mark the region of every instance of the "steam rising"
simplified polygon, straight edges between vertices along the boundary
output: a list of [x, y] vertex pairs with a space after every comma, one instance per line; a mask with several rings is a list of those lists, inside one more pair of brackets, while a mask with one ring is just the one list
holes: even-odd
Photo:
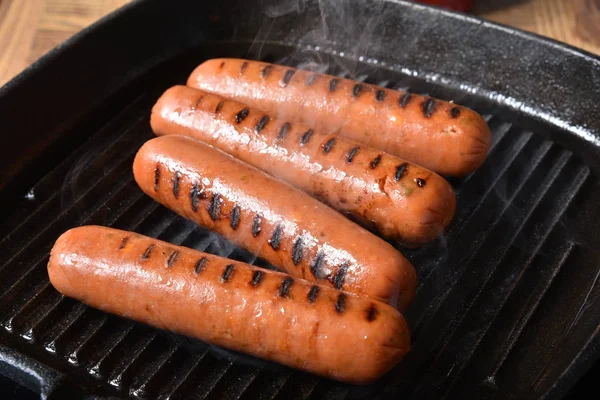
[[[400, 90], [411, 90], [407, 83], [402, 77], [396, 81], [370, 79], [370, 66], [387, 67], [386, 63], [368, 56], [376, 48], [387, 47], [386, 36], [381, 34], [382, 27], [386, 26], [387, 10], [388, 4], [383, 1], [369, 1], [370, 12], [367, 16], [355, 6], [355, 2], [351, 0], [317, 0], [319, 18], [312, 21], [311, 29], [299, 38], [294, 32], [296, 27], [291, 26], [287, 36], [282, 37], [274, 33], [273, 26], [278, 18], [294, 16], [303, 12], [309, 5], [305, 0], [287, 0], [276, 2], [265, 0], [263, 4], [263, 14], [272, 20], [265, 20], [255, 39], [247, 52], [247, 57], [254, 58], [316, 72], [330, 74]], [[444, 232], [436, 241], [418, 251], [401, 249], [402, 253], [416, 261], [422, 259], [429, 269], [444, 264], [448, 258], [447, 241]], [[289, 43], [296, 46], [292, 53], [270, 59], [266, 44], [271, 41]], [[413, 38], [397, 38], [403, 41], [407, 52], [418, 41], [418, 35]], [[351, 43], [352, 49], [341, 51], [337, 43]], [[399, 68], [403, 74], [412, 77], [416, 76], [417, 72]], [[443, 80], [436, 75], [427, 78], [431, 81]], [[312, 121], [308, 116], [303, 122], [310, 126]], [[420, 28], [423, 31], [433, 28], [423, 24]], [[281, 113], [287, 113], [286, 106], [282, 104]], [[429, 262], [431, 257], [437, 258], [435, 263]], [[299, 20], [306, 25], [307, 20]], [[394, 60], [393, 53], [389, 58]], [[298, 42], [305, 45], [297, 46]], [[399, 69], [396, 64], [393, 69]]]
[[277, 18], [290, 13], [301, 13], [304, 11], [306, 4], [306, 0], [285, 0], [275, 3], [277, 4], [268, 4], [263, 7], [264, 13], [267, 16], [271, 18]]
[[[78, 156], [67, 173], [63, 182], [60, 193], [60, 202], [61, 212], [65, 212], [68, 207], [72, 205], [77, 209], [77, 215], [81, 218], [86, 213], [90, 211], [91, 205], [82, 200], [87, 191], [98, 184], [102, 185], [101, 180], [111, 171], [117, 166], [112, 162], [103, 162], [102, 156], [107, 154], [122, 144], [120, 139], [107, 136], [100, 136], [90, 141], [78, 150]], [[89, 176], [100, 175], [97, 181], [91, 182]], [[101, 224], [107, 221], [95, 221], [94, 223]], [[85, 219], [80, 223], [87, 223]]]
[[[320, 18], [312, 21], [311, 29], [299, 39], [294, 33], [297, 27], [291, 25], [287, 37], [276, 36], [272, 29], [278, 19], [302, 14], [310, 4], [305, 0], [290, 0], [278, 1], [262, 0], [262, 8], [265, 18], [259, 31], [247, 52], [248, 57], [262, 59], [269, 57], [268, 49], [270, 40], [285, 43], [294, 41], [296, 45], [298, 41], [307, 45], [297, 47], [293, 52], [267, 60], [275, 63], [286, 64], [316, 72], [333, 74], [362, 81], [368, 78], [368, 74], [364, 73], [364, 67], [370, 64], [381, 66], [385, 64], [377, 60], [366, 58], [371, 49], [387, 45], [382, 42], [381, 27], [386, 25], [386, 3], [382, 1], [372, 1], [369, 5], [371, 11], [368, 18], [359, 11], [352, 0], [319, 0], [317, 4]], [[61, 193], [61, 204], [62, 208], [81, 196], [89, 187], [90, 183], [86, 171], [89, 167], [92, 171], [100, 167], [106, 175], [115, 165], [101, 163], [105, 153], [113, 153], [120, 139], [105, 139], [98, 146], [98, 139], [92, 141], [83, 151], [67, 175]], [[242, 252], [234, 245], [216, 233], [200, 228], [184, 237], [163, 237], [172, 223], [160, 227], [161, 231], [152, 230], [151, 236], [177, 244], [227, 257], [237, 258], [250, 263], [260, 262], [256, 255]], [[348, 38], [356, 38], [351, 50], [346, 52], [335, 50], [337, 41], [346, 43]], [[382, 81], [377, 83], [397, 89], [404, 88], [401, 82]], [[446, 248], [446, 241], [443, 237], [429, 247], [435, 248], [434, 252], [439, 253], [440, 246]], [[137, 225], [121, 227], [144, 234]], [[89, 207], [78, 201], [78, 209], [81, 214]], [[332, 51], [326, 51], [320, 44], [330, 43]], [[120, 217], [111, 214], [102, 223]], [[298, 19], [298, 23], [306, 24], [306, 20]], [[410, 39], [406, 44], [407, 49], [411, 46]], [[201, 240], [191, 239], [201, 235]], [[409, 256], [410, 251], [402, 251]], [[360, 35], [355, 33], [360, 28]]]
[[[299, 68], [324, 73], [328, 73], [359, 80], [366, 80], [369, 75], [364, 72], [364, 67], [370, 65], [386, 66], [383, 62], [365, 57], [372, 49], [387, 45], [382, 42], [381, 28], [386, 25], [388, 3], [381, 1], [369, 2], [370, 11], [368, 18], [355, 6], [355, 2], [350, 0], [318, 0], [317, 5], [320, 18], [311, 21], [311, 29], [299, 39], [296, 34], [297, 26], [289, 26], [289, 34], [284, 37], [276, 36], [272, 29], [279, 18], [300, 16], [311, 5], [305, 0], [288, 0], [280, 1], [262, 0], [262, 10], [265, 17], [262, 26], [248, 50], [247, 57], [262, 59], [269, 55], [267, 49], [271, 40], [283, 43], [294, 41], [296, 45], [298, 41], [307, 45], [298, 47], [291, 53], [267, 61], [284, 64], [291, 64]], [[105, 153], [114, 153], [119, 140], [103, 138], [104, 142], [98, 145], [98, 139], [91, 141], [89, 146], [85, 148], [67, 175], [61, 193], [61, 204], [62, 208], [81, 196], [90, 186], [87, 169], [95, 170], [100, 167], [106, 175], [115, 166], [110, 163], [100, 164]], [[219, 235], [199, 227], [194, 236], [202, 235], [202, 240], [192, 240], [188, 237], [176, 238], [162, 237], [169, 225], [161, 227], [162, 232], [151, 231], [153, 235], [176, 244], [181, 240], [185, 246], [227, 257], [236, 256], [250, 263], [257, 263], [257, 255], [246, 253], [239, 256], [239, 249]], [[357, 38], [352, 44], [352, 49], [348, 52], [336, 51], [336, 43], [347, 42], [347, 38]], [[446, 242], [443, 237], [431, 245], [437, 254], [440, 246], [445, 248]], [[402, 88], [401, 82], [382, 81], [378, 83], [396, 88]], [[78, 209], [81, 214], [89, 207], [78, 201]], [[143, 234], [137, 226], [122, 226], [123, 229], [135, 230]], [[326, 52], [321, 46], [327, 43], [335, 50]], [[407, 50], [417, 40], [405, 42]], [[119, 217], [111, 214], [104, 222]], [[299, 18], [298, 23], [304, 24], [308, 21]], [[410, 71], [404, 71], [407, 75], [411, 75]], [[432, 29], [427, 26], [421, 29]]]
[[[330, 43], [335, 46], [337, 40], [343, 37], [355, 37], [355, 30], [360, 26], [361, 33], [358, 40], [353, 43], [353, 55], [363, 55], [368, 53], [369, 48], [383, 44], [378, 41], [374, 32], [386, 17], [385, 2], [379, 1], [369, 2], [375, 17], [365, 18], [350, 0], [318, 0], [319, 18], [314, 24], [311, 30], [302, 37], [298, 38], [292, 35], [296, 27], [290, 27], [290, 33], [289, 37], [276, 36], [270, 31], [277, 18], [303, 12], [307, 6], [307, 2], [303, 0], [285, 0], [277, 2], [269, 1], [263, 7], [264, 15], [273, 20], [264, 22], [248, 52], [249, 57], [265, 59], [264, 46], [266, 42], [271, 41], [286, 42], [298, 40], [302, 43]], [[322, 73], [334, 73], [338, 75], [356, 78], [357, 66], [357, 61], [362, 61], [363, 57], [354, 57], [343, 52], [335, 54], [341, 58], [331, 58], [323, 52], [319, 45], [300, 48], [293, 53], [271, 61], [275, 63], [289, 64], [292, 59], [296, 67]], [[335, 23], [336, 29], [330, 29], [331, 23]]]
[[[367, 66], [389, 67], [383, 62], [365, 57], [373, 47], [385, 46], [376, 30], [385, 24], [387, 4], [382, 1], [369, 2], [374, 17], [365, 19], [353, 6], [354, 0], [318, 0], [320, 17], [309, 32], [299, 38], [293, 35], [294, 27], [290, 27], [289, 37], [276, 36], [272, 28], [277, 18], [304, 13], [309, 4], [304, 0], [262, 1], [265, 21], [247, 53], [247, 58], [256, 58], [318, 72], [332, 74], [359, 80], [368, 80], [364, 70]], [[132, 150], [131, 141], [102, 136], [92, 140], [79, 151], [79, 155], [68, 172], [60, 192], [61, 213], [70, 207], [76, 216], [72, 220], [87, 224], [91, 205], [79, 200], [90, 188], [98, 184], [113, 197], [123, 187], [109, 187], [101, 179], [115, 168], [114, 155], [124, 148], [126, 153]], [[187, 221], [178, 232], [173, 233], [173, 225], [181, 222], [182, 218], [175, 218], [159, 227], [144, 227], [144, 221], [155, 220], [159, 213], [165, 213], [164, 207], [156, 207], [149, 215], [127, 222], [121, 228], [144, 234], [151, 232], [159, 239], [198, 250], [254, 264], [266, 265], [256, 255], [241, 250], [218, 234]], [[421, 285], [429, 277], [438, 286], [425, 288], [430, 293], [445, 293], [464, 271], [460, 254], [449, 254], [447, 237], [443, 235], [434, 242], [417, 250], [400, 250], [415, 264]], [[497, 163], [484, 165], [477, 178], [488, 186], [478, 196], [484, 205], [490, 204], [487, 215], [494, 216], [504, 207], [503, 221], [514, 221], [521, 218], [519, 207], [513, 203], [515, 181], [520, 178], [507, 173], [495, 179], [490, 169], [500, 167]], [[284, 368], [257, 359], [189, 338], [164, 332], [174, 340], [195, 352], [207, 351], [215, 357], [232, 363], [279, 369]], [[284, 43], [293, 41], [297, 45], [297, 40], [304, 44], [291, 53], [268, 60], [270, 40]], [[583, 208], [584, 217], [567, 216], [558, 220], [556, 229], [576, 231], [569, 225], [575, 221], [587, 221], [590, 231], [595, 228], [593, 214], [587, 214], [589, 208]], [[470, 218], [480, 216], [471, 210], [456, 218], [449, 228], [459, 232], [453, 236], [462, 239], [461, 231], [478, 224]], [[394, 69], [400, 71], [407, 77], [419, 77], [439, 85], [451, 85], [450, 81], [437, 74], [424, 75], [394, 64]], [[570, 245], [583, 246], [595, 257], [600, 258], [600, 254], [589, 245], [585, 236], [574, 236]], [[478, 89], [460, 86], [460, 94], [453, 100], [464, 105]], [[395, 89], [407, 89], [406, 79], [394, 82], [389, 81], [373, 82]], [[511, 125], [506, 123], [494, 130], [494, 147], [509, 129]], [[350, 52], [340, 52], [336, 42], [347, 43], [347, 37], [357, 37]], [[102, 224], [121, 217], [108, 209], [105, 216], [94, 222]], [[409, 318], [417, 319], [427, 309], [409, 309]], [[405, 40], [403, 45], [407, 52], [415, 45], [417, 38]], [[525, 246], [520, 241], [507, 238], [512, 247]], [[582, 307], [593, 303], [586, 297]], [[159, 215], [162, 224], [169, 216]], [[341, 30], [331, 28], [333, 20]], [[523, 149], [515, 147], [512, 151], [518, 154]], [[393, 64], [395, 57], [391, 54], [388, 62]], [[332, 44], [330, 49], [324, 49], [324, 43]], [[422, 25], [422, 32], [433, 27]], [[484, 70], [474, 67], [473, 74]], [[29, 192], [28, 197], [35, 198], [35, 192]], [[90, 199], [88, 203], [97, 203], [99, 199]], [[457, 215], [460, 211], [461, 202], [459, 197]], [[483, 232], [485, 241], [490, 232]], [[488, 196], [492, 201], [483, 202]], [[502, 144], [495, 151], [501, 151]], [[91, 178], [99, 180], [90, 183]]]

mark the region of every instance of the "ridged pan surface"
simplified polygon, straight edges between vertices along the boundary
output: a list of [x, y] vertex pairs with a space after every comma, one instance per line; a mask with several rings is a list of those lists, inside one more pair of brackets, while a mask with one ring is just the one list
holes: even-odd
[[[539, 398], [564, 394], [597, 357], [597, 327], [600, 320], [600, 264], [597, 223], [600, 200], [600, 180], [595, 169], [597, 148], [582, 149], [580, 136], [526, 112], [520, 114], [498, 98], [483, 97], [439, 79], [429, 79], [378, 59], [358, 58], [320, 46], [305, 45], [310, 36], [300, 45], [291, 42], [228, 40], [201, 41], [145, 69], [135, 77], [103, 95], [101, 106], [85, 114], [90, 119], [68, 128], [60, 157], [50, 157], [32, 173], [25, 174], [20, 186], [27, 188], [3, 215], [0, 234], [0, 343], [57, 372], [63, 381], [89, 394], [146, 399], [167, 398], [288, 399], [423, 398]], [[485, 164], [468, 178], [451, 180], [457, 195], [457, 214], [447, 231], [438, 241], [416, 250], [401, 249], [418, 270], [419, 285], [416, 297], [406, 314], [412, 332], [413, 348], [407, 357], [378, 383], [364, 387], [346, 385], [231, 352], [100, 312], [59, 294], [48, 282], [46, 267], [51, 246], [64, 230], [84, 224], [101, 224], [129, 230], [177, 244], [264, 266], [263, 262], [220, 237], [188, 222], [145, 196], [133, 180], [131, 165], [137, 148], [153, 136], [149, 126], [149, 111], [160, 94], [171, 85], [183, 83], [196, 64], [213, 57], [245, 57], [305, 68], [453, 101], [481, 112], [492, 130], [493, 145]], [[137, 11], [144, 1], [127, 10]], [[396, 13], [410, 6], [399, 4]]]

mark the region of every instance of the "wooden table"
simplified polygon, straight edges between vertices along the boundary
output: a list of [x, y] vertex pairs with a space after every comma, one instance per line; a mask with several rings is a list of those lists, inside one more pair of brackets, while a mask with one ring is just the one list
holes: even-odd
[[[83, 28], [131, 0], [0, 0], [0, 86], [6, 82], [48, 51]], [[491, 20], [548, 36], [568, 43], [596, 54], [600, 54], [600, 0], [476, 0], [475, 14]]]

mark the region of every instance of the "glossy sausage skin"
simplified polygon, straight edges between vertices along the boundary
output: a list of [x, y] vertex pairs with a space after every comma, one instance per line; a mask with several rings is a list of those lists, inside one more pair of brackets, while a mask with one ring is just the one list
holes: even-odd
[[310, 194], [369, 228], [375, 229], [383, 236], [409, 246], [417, 246], [431, 241], [439, 235], [453, 218], [456, 200], [452, 187], [440, 176], [426, 169], [338, 135], [322, 133], [300, 124], [277, 119], [260, 110], [248, 107], [244, 104], [184, 86], [176, 86], [164, 92], [153, 108], [151, 118], [152, 128], [157, 135], [183, 135], [193, 137], [218, 148]]
[[404, 309], [413, 298], [416, 287], [416, 274], [412, 265], [391, 245], [310, 196], [208, 145], [185, 137], [167, 136], [153, 139], [145, 143], [138, 152], [133, 165], [134, 177], [140, 188], [152, 198], [183, 216], [218, 233], [292, 275], [333, 287], [388, 302]]
[[48, 268], [51, 283], [62, 294], [107, 312], [224, 347], [342, 381], [361, 384], [375, 380], [398, 363], [410, 347], [409, 331], [403, 316], [391, 306], [279, 273], [167, 243], [130, 232], [96, 226], [85, 226], [69, 230], [57, 240], [51, 252]]
[[330, 132], [338, 132], [361, 143], [380, 149], [444, 175], [463, 176], [475, 170], [484, 162], [491, 144], [491, 133], [485, 120], [476, 112], [449, 102], [384, 88], [351, 80], [268, 63], [238, 59], [211, 59], [202, 64], [189, 76], [188, 85], [262, 109], [274, 116], [301, 121], [309, 125]]

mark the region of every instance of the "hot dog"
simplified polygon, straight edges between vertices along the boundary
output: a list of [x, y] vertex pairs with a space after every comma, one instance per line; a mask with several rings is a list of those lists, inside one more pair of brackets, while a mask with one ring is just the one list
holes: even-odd
[[96, 226], [85, 226], [69, 230], [58, 238], [51, 252], [48, 268], [51, 283], [61, 293], [101, 310], [153, 326], [199, 339], [214, 344], [338, 380], [360, 384], [372, 382], [398, 363], [410, 347], [409, 329], [402, 315], [389, 305], [274, 272], [167, 243], [130, 232]]
[[153, 107], [150, 124], [157, 135], [184, 135], [196, 138], [214, 146], [310, 194], [371, 229], [375, 228], [381, 235], [409, 246], [416, 246], [434, 240], [449, 223], [454, 214], [456, 201], [452, 187], [440, 176], [426, 169], [338, 135], [324, 133], [299, 124], [276, 119], [257, 109], [185, 86], [175, 86], [164, 93]]
[[331, 76], [268, 63], [238, 59], [213, 59], [205, 62], [195, 69], [188, 79], [188, 85], [260, 108], [275, 117], [300, 120], [309, 125], [331, 132], [338, 132], [359, 142], [382, 150], [430, 169], [443, 175], [462, 176], [474, 171], [484, 162], [491, 144], [491, 133], [485, 120], [477, 113], [467, 108], [448, 102]]
[[139, 149], [133, 164], [134, 177], [142, 191], [157, 201], [181, 215], [220, 234], [292, 275], [394, 304], [403, 309], [410, 303], [416, 288], [416, 273], [410, 262], [388, 243], [352, 222], [314, 198], [204, 143], [180, 136], [167, 136], [149, 140]]

